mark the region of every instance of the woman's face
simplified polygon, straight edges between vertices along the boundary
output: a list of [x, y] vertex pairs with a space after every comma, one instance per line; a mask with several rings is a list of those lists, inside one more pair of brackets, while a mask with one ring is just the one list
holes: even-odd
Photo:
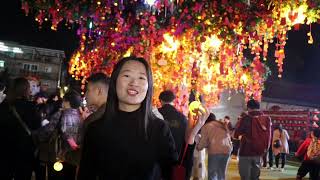
[[146, 69], [144, 65], [140, 62], [136, 61], [127, 61], [123, 66], [120, 71], [119, 75], [116, 81], [116, 91], [119, 103], [119, 109], [123, 111], [131, 112], [136, 110], [140, 108], [141, 104], [146, 97], [147, 92], [148, 88], [148, 82]]

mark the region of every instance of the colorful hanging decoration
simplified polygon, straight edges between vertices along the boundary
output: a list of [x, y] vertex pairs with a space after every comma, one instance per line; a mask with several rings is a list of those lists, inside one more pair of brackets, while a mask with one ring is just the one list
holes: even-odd
[[[285, 48], [287, 37], [287, 32], [293, 28], [298, 30], [301, 23], [310, 25], [309, 43], [313, 41], [311, 33], [311, 24], [320, 21], [320, 0], [240, 0], [236, 1], [220, 0], [122, 0], [22, 0], [22, 8], [26, 14], [33, 13], [40, 27], [44, 20], [49, 20], [53, 23], [51, 29], [56, 30], [59, 23], [65, 23], [67, 27], [78, 23], [77, 32], [80, 38], [80, 46], [70, 60], [69, 72], [76, 79], [85, 83], [85, 79], [93, 72], [101, 71], [110, 74], [114, 65], [119, 58], [131, 55], [142, 56], [149, 60], [154, 74], [155, 98], [153, 102], [157, 103], [157, 97], [162, 90], [167, 88], [174, 89], [178, 97], [176, 103], [180, 107], [186, 107], [188, 103], [188, 97], [191, 89], [195, 90], [201, 94], [208, 105], [216, 104], [219, 100], [219, 95], [223, 89], [234, 89], [245, 93], [247, 98], [253, 96], [257, 99], [261, 99], [263, 85], [270, 72], [266, 64], [269, 44], [276, 40], [275, 56], [278, 67], [279, 78], [283, 70], [282, 66], [285, 58]], [[250, 50], [254, 59], [244, 58], [244, 50]]]

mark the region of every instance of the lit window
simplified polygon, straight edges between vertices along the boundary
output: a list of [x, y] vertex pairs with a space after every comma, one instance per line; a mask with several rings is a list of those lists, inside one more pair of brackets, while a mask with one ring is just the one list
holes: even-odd
[[51, 73], [52, 72], [52, 68], [50, 66], [46, 66], [45, 69], [46, 74], [47, 73]]
[[5, 65], [5, 61], [1, 60], [0, 61], [0, 68], [4, 67]]

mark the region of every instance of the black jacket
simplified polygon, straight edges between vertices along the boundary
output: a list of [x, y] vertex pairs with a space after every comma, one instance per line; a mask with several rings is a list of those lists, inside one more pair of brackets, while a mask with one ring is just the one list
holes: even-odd
[[168, 124], [169, 126], [174, 139], [177, 151], [179, 153], [181, 152], [183, 147], [182, 147], [185, 140], [185, 133], [187, 126], [187, 121], [186, 117], [173, 106], [169, 104], [166, 104], [162, 106], [162, 107], [158, 109], [159, 111], [162, 115], [165, 121], [169, 123]]
[[161, 175], [163, 179], [169, 179], [171, 172], [171, 168], [176, 164], [178, 159], [173, 138], [169, 128], [164, 121], [156, 118], [150, 120], [147, 130], [148, 134], [148, 138], [147, 141], [139, 130], [138, 118], [142, 116], [139, 111], [129, 113], [127, 112], [119, 112], [115, 118], [107, 120], [103, 118], [91, 123], [88, 127], [85, 135], [84, 136], [83, 146], [78, 177], [79, 180], [107, 180], [111, 179], [124, 180], [159, 180]]
[[[31, 162], [34, 158], [35, 146], [33, 143], [32, 137], [28, 135], [28, 134], [23, 127], [19, 122], [10, 109], [9, 104], [6, 100], [0, 104], [0, 113], [1, 117], [0, 124], [0, 129], [1, 135], [4, 139], [3, 143], [6, 147], [5, 150], [7, 151], [5, 156], [9, 158], [8, 161], [13, 161], [17, 160], [19, 162], [23, 161], [27, 162]], [[32, 131], [38, 129], [41, 125], [41, 117], [36, 111], [35, 105], [31, 102], [23, 99], [17, 99], [13, 105], [15, 106], [17, 112], [28, 127]]]

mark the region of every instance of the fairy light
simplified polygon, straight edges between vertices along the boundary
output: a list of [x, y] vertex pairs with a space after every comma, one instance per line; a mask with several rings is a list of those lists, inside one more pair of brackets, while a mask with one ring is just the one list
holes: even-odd
[[156, 0], [145, 0], [145, 3], [151, 6], [155, 4]]

